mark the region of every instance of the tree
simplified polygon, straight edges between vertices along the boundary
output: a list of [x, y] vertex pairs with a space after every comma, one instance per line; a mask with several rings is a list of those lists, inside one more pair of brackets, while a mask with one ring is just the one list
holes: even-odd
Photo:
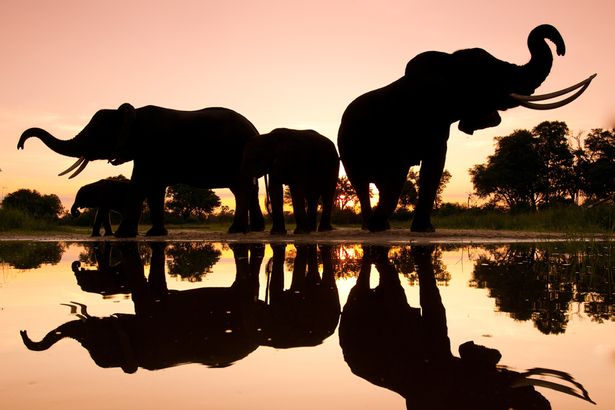
[[477, 164], [469, 170], [476, 195], [481, 198], [492, 197], [495, 202], [504, 201], [510, 209], [528, 207], [536, 210], [538, 198], [538, 192], [542, 182], [538, 180], [539, 172], [542, 168], [541, 158], [534, 148], [534, 137], [528, 130], [517, 130], [508, 136], [502, 137], [496, 137], [496, 146], [495, 153], [487, 158], [487, 164]]
[[[400, 195], [398, 203], [398, 209], [408, 209], [417, 205], [416, 204], [418, 199], [418, 187], [420, 174], [411, 169], [410, 169]], [[442, 194], [446, 186], [452, 177], [452, 176], [448, 170], [444, 170], [438, 186], [434, 203], [434, 209], [438, 209], [442, 203]]]
[[58, 196], [54, 194], [44, 195], [35, 190], [25, 189], [20, 189], [5, 196], [2, 202], [3, 208], [10, 208], [19, 210], [36, 218], [51, 219], [58, 219], [59, 215], [63, 213], [64, 209]]
[[178, 184], [169, 187], [166, 194], [168, 199], [166, 204], [169, 211], [178, 215], [184, 219], [188, 219], [191, 215], [199, 218], [206, 218], [208, 214], [212, 213], [214, 209], [220, 206], [220, 198], [210, 189], [197, 188], [182, 184]]
[[615, 130], [594, 129], [587, 136], [584, 142], [584, 149], [577, 153], [577, 168], [579, 172], [581, 181], [580, 185], [580, 189], [588, 200], [600, 200], [611, 198], [615, 195]]
[[350, 182], [347, 176], [340, 176], [337, 181], [335, 195], [337, 207], [341, 210], [345, 210], [349, 203], [355, 204], [359, 202], [356, 192], [354, 188]]
[[545, 121], [536, 126], [532, 131], [534, 138], [533, 145], [541, 159], [542, 168], [536, 176], [540, 182], [539, 192], [541, 197], [540, 202], [544, 204], [548, 204], [564, 200], [568, 197], [574, 200], [576, 195], [578, 185], [575, 181], [573, 167], [573, 154], [567, 139], [569, 132], [567, 125], [563, 122], [559, 121]]

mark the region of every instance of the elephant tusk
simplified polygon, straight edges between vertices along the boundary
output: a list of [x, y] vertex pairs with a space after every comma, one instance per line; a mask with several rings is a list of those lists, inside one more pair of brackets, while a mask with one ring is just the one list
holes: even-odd
[[89, 162], [89, 160], [84, 160], [77, 170], [71, 175], [70, 174], [69, 179], [71, 179], [73, 178], [82, 172], [88, 164]]
[[531, 95], [529, 96], [511, 93], [510, 96], [519, 101], [540, 101], [549, 99], [561, 96], [578, 89], [579, 88], [588, 85], [598, 74], [594, 74], [586, 79], [574, 85], [561, 90], [546, 94], [538, 95]]
[[58, 174], [58, 176], [62, 176], [70, 172], [74, 169], [78, 167], [85, 159], [84, 157], [80, 157], [76, 162], [67, 169], [64, 171]]
[[581, 88], [574, 94], [560, 101], [552, 103], [548, 103], [542, 104], [529, 102], [528, 100], [521, 100], [517, 98], [511, 94], [512, 97], [518, 100], [520, 105], [530, 109], [541, 110], [548, 110], [558, 108], [568, 104], [578, 98], [588, 87], [590, 83], [594, 76], [592, 76], [582, 84]]

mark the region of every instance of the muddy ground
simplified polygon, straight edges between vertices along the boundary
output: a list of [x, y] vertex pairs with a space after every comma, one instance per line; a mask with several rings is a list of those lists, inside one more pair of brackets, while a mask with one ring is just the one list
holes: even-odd
[[[149, 241], [198, 241], [221, 242], [261, 242], [308, 243], [375, 243], [394, 244], [417, 243], [495, 243], [520, 242], [553, 241], [579, 239], [603, 239], [602, 235], [573, 235], [561, 233], [491, 230], [440, 229], [434, 233], [416, 233], [400, 228], [378, 233], [372, 233], [356, 228], [339, 228], [334, 231], [304, 235], [295, 235], [291, 233], [284, 235], [271, 235], [266, 232], [254, 232], [246, 234], [230, 234], [223, 232], [182, 229], [171, 230], [168, 236], [152, 237], [144, 237], [144, 232], [136, 238], [128, 240]], [[9, 232], [1, 232], [0, 241], [97, 241], [101, 240], [112, 241], [127, 240], [111, 237], [93, 238], [86, 234], [68, 233], [51, 233], [13, 234]]]

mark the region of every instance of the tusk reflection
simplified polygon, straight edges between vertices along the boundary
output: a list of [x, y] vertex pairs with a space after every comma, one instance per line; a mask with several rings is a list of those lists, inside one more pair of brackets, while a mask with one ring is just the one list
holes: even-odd
[[62, 176], [70, 172], [74, 169], [78, 167], [85, 159], [84, 157], [80, 157], [76, 162], [67, 169], [64, 171], [58, 174], [58, 176]]

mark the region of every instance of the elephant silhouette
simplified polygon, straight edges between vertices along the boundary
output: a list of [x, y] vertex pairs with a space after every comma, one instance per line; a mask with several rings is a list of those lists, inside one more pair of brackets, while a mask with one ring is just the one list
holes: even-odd
[[[566, 373], [548, 369], [535, 369], [522, 373], [496, 366], [502, 356], [498, 350], [466, 342], [459, 347], [459, 357], [452, 355], [448, 333], [445, 309], [436, 284], [432, 256], [435, 249], [433, 245], [411, 247], [411, 253], [419, 281], [420, 309], [411, 307], [408, 303], [395, 266], [388, 258], [389, 247], [374, 246], [366, 247], [356, 284], [351, 290], [341, 315], [339, 331], [339, 338], [344, 357], [352, 372], [374, 384], [396, 392], [405, 398], [407, 408], [412, 410], [427, 409], [551, 409], [548, 400], [535, 390], [533, 384], [553, 388], [592, 402], [585, 389]], [[576, 389], [556, 383], [529, 378], [537, 374], [555, 377], [573, 385]], [[373, 263], [379, 273], [379, 285], [374, 289], [370, 288], [370, 270]]]
[[278, 348], [285, 348], [317, 345], [333, 334], [338, 324], [340, 312], [340, 304], [333, 266], [331, 245], [319, 245], [323, 267], [322, 277], [318, 269], [317, 244], [297, 244], [290, 287], [284, 291], [284, 276], [285, 244], [272, 244], [273, 255], [266, 268], [269, 278], [267, 309], [263, 325], [263, 339], [262, 344]]
[[135, 242], [122, 244], [122, 262], [129, 275], [129, 283], [136, 314], [117, 314], [107, 317], [91, 317], [83, 306], [80, 319], [65, 323], [50, 332], [39, 342], [32, 341], [25, 330], [20, 333], [24, 342], [30, 350], [46, 350], [63, 338], [68, 337], [78, 341], [88, 352], [97, 365], [104, 368], [119, 367], [127, 373], [135, 373], [139, 367], [149, 370], [157, 370], [188, 363], [199, 363], [212, 367], [226, 367], [248, 355], [258, 347], [258, 319], [263, 303], [258, 301], [258, 273], [264, 254], [264, 245], [232, 245], [236, 266], [235, 282], [229, 288], [201, 288], [179, 291], [168, 290], [166, 286], [164, 256], [165, 243], [155, 242], [150, 243], [152, 250], [149, 277], [145, 277], [144, 267]]
[[[331, 214], [335, 199], [335, 193], [339, 169], [339, 158], [334, 143], [324, 136], [312, 130], [299, 130], [279, 128], [251, 140], [245, 145], [241, 172], [244, 183], [251, 184], [254, 178], [258, 178], [264, 175], [273, 223], [271, 234], [286, 234], [283, 211], [283, 184], [288, 185], [291, 194], [296, 227], [294, 233], [308, 233], [314, 231], [328, 231], [333, 229], [331, 222]], [[320, 223], [317, 225], [317, 211], [319, 202], [322, 202]], [[245, 223], [247, 207], [243, 207], [244, 213], [242, 217]]]
[[[323, 278], [319, 279], [316, 250], [299, 247], [294, 276], [298, 278], [303, 272], [306, 285], [296, 285], [291, 292], [301, 288], [304, 302], [288, 303], [279, 300], [278, 295], [285, 292], [277, 286], [269, 304], [259, 299], [259, 272], [263, 261], [265, 244], [230, 244], [236, 267], [235, 279], [231, 287], [205, 287], [179, 291], [168, 290], [165, 278], [165, 250], [167, 243], [150, 241], [151, 253], [150, 271], [147, 277], [138, 246], [135, 242], [122, 242], [117, 245], [121, 255], [121, 269], [125, 274], [125, 288], [130, 291], [136, 314], [116, 314], [106, 317], [94, 317], [89, 315], [85, 306], [73, 302], [72, 307], [80, 311], [78, 320], [68, 321], [49, 332], [39, 341], [33, 341], [25, 330], [21, 332], [22, 340], [28, 349], [36, 351], [46, 350], [65, 337], [78, 341], [88, 352], [97, 365], [104, 368], [120, 367], [127, 373], [134, 373], [139, 369], [158, 370], [187, 363], [198, 363], [212, 367], [226, 367], [245, 357], [262, 345], [282, 348], [317, 345], [334, 332], [339, 318], [340, 307], [332, 269], [330, 248], [323, 247]], [[275, 284], [280, 282], [277, 260], [284, 264], [284, 248], [278, 248], [274, 251], [276, 267], [271, 279]], [[85, 276], [91, 271], [79, 270]], [[285, 314], [280, 314], [281, 309], [289, 309]], [[311, 267], [306, 275], [308, 260]], [[324, 306], [307, 306], [311, 303]]]
[[101, 225], [104, 229], [104, 235], [109, 236], [113, 234], [110, 218], [110, 212], [113, 211], [122, 215], [126, 213], [127, 201], [131, 188], [130, 181], [122, 176], [117, 177], [102, 179], [93, 183], [82, 186], [77, 192], [74, 203], [71, 207], [71, 215], [77, 218], [80, 214], [79, 208], [91, 208], [96, 210], [91, 236], [100, 236], [100, 231]]
[[[527, 44], [532, 57], [528, 63], [520, 66], [499, 60], [484, 50], [476, 48], [460, 50], [450, 54], [433, 51], [421, 53], [408, 62], [404, 75], [393, 83], [361, 95], [349, 104], [342, 117], [337, 140], [341, 161], [360, 201], [363, 228], [372, 231], [381, 231], [389, 228], [388, 218], [394, 211], [411, 166], [420, 164], [418, 199], [411, 227], [412, 231], [429, 232], [434, 231], [430, 216], [444, 167], [451, 123], [459, 122], [458, 127], [464, 133], [471, 134], [476, 130], [497, 126], [501, 120], [498, 112], [522, 105], [534, 109], [552, 109], [572, 101], [587, 88], [593, 76], [575, 86], [547, 95], [531, 95], [546, 78], [551, 70], [553, 56], [546, 40], [554, 42], [558, 55], [565, 55], [565, 45], [560, 33], [552, 25], [540, 25], [530, 32]], [[379, 191], [379, 204], [372, 210], [369, 194], [369, 183], [374, 183]], [[543, 104], [532, 102], [560, 96], [576, 90], [575, 94], [557, 103]]]
[[120, 251], [120, 244], [104, 241], [91, 244], [84, 244], [88, 248], [92, 250], [96, 264], [96, 269], [90, 269], [83, 267], [81, 261], [74, 261], [71, 265], [72, 270], [79, 286], [85, 292], [102, 294], [105, 297], [120, 294], [128, 294], [131, 292], [129, 282], [130, 273], [126, 268], [122, 262], [122, 258], [117, 256]]
[[212, 107], [194, 111], [182, 111], [154, 106], [134, 107], [126, 102], [117, 109], [102, 109], [97, 112], [83, 130], [72, 139], [60, 140], [41, 128], [29, 128], [22, 133], [17, 145], [17, 149], [23, 149], [26, 141], [33, 137], [39, 138], [48, 148], [61, 155], [78, 158], [76, 163], [60, 175], [76, 170], [70, 178], [81, 172], [90, 161], [104, 159], [116, 165], [133, 160], [130, 192], [126, 199], [126, 212], [115, 234], [119, 237], [135, 237], [138, 232], [138, 224], [143, 203], [147, 199], [153, 226], [145, 233], [150, 236], [160, 236], [168, 234], [163, 221], [165, 191], [167, 186], [181, 183], [200, 188], [229, 188], [238, 202], [247, 203], [249, 215], [249, 225], [240, 224], [236, 217], [228, 232], [264, 231], [264, 219], [258, 203], [258, 190], [252, 190], [246, 194], [248, 198], [244, 200], [239, 174], [244, 146], [250, 139], [259, 136], [258, 131], [250, 121], [240, 114], [227, 108]]

